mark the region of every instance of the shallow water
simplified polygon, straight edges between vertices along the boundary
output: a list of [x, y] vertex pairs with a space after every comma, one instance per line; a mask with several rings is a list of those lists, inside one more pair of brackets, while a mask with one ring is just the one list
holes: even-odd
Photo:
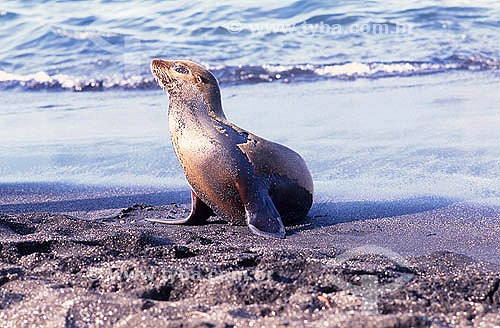
[[[227, 86], [222, 89], [223, 103], [228, 119], [256, 134], [288, 146], [302, 154], [312, 171], [318, 200], [340, 200], [345, 201], [393, 199], [424, 196], [439, 196], [500, 204], [500, 141], [498, 106], [500, 99], [498, 92], [499, 78], [495, 72], [459, 72], [443, 75], [353, 81], [349, 82], [332, 80], [290, 84], [263, 84]], [[102, 92], [1, 92], [9, 110], [0, 113], [0, 137], [3, 142], [0, 152], [0, 173], [3, 182], [63, 182], [147, 187], [188, 188], [172, 148], [167, 128], [168, 97], [161, 91], [117, 91]]]
[[[148, 69], [151, 58], [187, 58], [203, 63], [213, 71], [221, 82], [225, 110], [229, 119], [252, 132], [291, 147], [303, 155], [313, 174], [318, 200], [374, 200], [434, 196], [500, 203], [500, 119], [498, 113], [500, 74], [500, 7], [496, 1], [342, 1], [271, 1], [258, 6], [251, 2], [205, 1], [184, 2], [144, 1], [113, 2], [89, 1], [6, 1], [0, 9], [0, 165], [0, 183], [62, 182], [163, 188], [167, 189], [186, 188], [187, 184], [173, 152], [167, 128], [168, 99], [155, 84]], [[374, 28], [374, 23], [387, 25], [387, 33], [363, 32], [362, 27]]]

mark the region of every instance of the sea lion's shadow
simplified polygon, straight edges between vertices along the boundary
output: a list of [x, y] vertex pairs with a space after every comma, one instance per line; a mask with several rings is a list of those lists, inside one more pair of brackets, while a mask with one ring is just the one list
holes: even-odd
[[287, 229], [287, 235], [292, 235], [298, 232], [331, 226], [341, 223], [383, 218], [387, 218], [424, 212], [445, 207], [453, 204], [456, 200], [449, 198], [433, 196], [427, 196], [388, 201], [365, 201], [343, 202], [326, 202], [314, 203], [305, 220], [296, 225], [289, 226]]
[[[344, 202], [315, 202], [306, 219], [295, 225], [288, 226], [286, 230], [288, 235], [303, 231], [317, 229], [323, 227], [333, 226], [340, 223], [383, 218], [388, 218], [408, 214], [414, 214], [446, 207], [458, 200], [448, 198], [433, 196], [410, 198], [392, 201], [366, 201]], [[171, 191], [146, 193], [120, 196], [94, 197], [86, 199], [63, 200], [57, 201], [23, 202], [0, 205], [0, 213], [7, 213], [11, 214], [35, 212], [54, 212], [91, 211], [107, 209], [125, 208], [134, 204], [143, 203], [153, 206], [167, 205], [173, 202], [190, 205], [189, 192], [185, 190], [173, 190]], [[20, 190], [28, 190], [27, 194], [32, 189], [48, 190], [57, 191], [63, 193], [69, 188], [65, 185], [49, 184], [0, 184], [0, 194], [23, 194]], [[213, 217], [206, 223], [213, 224], [223, 224], [227, 222], [220, 217]]]
[[[122, 195], [100, 196], [100, 192], [90, 192], [83, 188], [83, 193], [91, 196], [80, 199], [57, 200], [51, 201], [27, 202], [21, 201], [17, 203], [6, 204], [0, 205], [0, 213], [10, 214], [29, 213], [47, 212], [52, 213], [82, 211], [94, 211], [110, 209], [117, 209], [130, 207], [134, 204], [146, 204], [150, 206], [158, 206], [172, 204], [190, 204], [189, 192], [184, 190], [178, 190]], [[63, 195], [66, 193], [79, 191], [78, 187], [56, 183], [38, 184], [33, 183], [5, 184], [0, 183], [0, 194], [7, 195], [10, 193], [16, 195], [29, 194], [30, 189], [41, 190], [41, 195], [45, 189], [47, 193], [55, 191]], [[22, 193], [23, 188], [29, 192]]]

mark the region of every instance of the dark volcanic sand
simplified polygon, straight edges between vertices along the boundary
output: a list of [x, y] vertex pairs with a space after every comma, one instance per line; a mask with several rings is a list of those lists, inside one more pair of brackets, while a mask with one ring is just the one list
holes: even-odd
[[[144, 199], [144, 195], [104, 197], [100, 195], [79, 204], [53, 198], [45, 203], [56, 212], [70, 212], [81, 217], [52, 213], [20, 214], [24, 207], [6, 192], [0, 211], [15, 213], [0, 215], [0, 327], [7, 327], [109, 327], [233, 327], [289, 326], [308, 327], [500, 327], [500, 266], [498, 262], [500, 209], [450, 201], [423, 199], [381, 203], [316, 204], [304, 224], [287, 228], [287, 240], [264, 239], [250, 233], [247, 227], [230, 226], [216, 217], [206, 226], [169, 226], [144, 222], [145, 217], [185, 216], [187, 212], [185, 205], [136, 205], [123, 209], [106, 206], [106, 199], [122, 202]], [[36, 199], [28, 207], [43, 211], [45, 202]], [[154, 197], [145, 199], [156, 203]]]

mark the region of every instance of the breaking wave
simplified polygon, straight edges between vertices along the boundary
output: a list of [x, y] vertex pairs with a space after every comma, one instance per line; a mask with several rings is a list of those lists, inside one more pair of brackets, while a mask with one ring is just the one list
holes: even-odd
[[[291, 65], [269, 64], [254, 66], [249, 65], [229, 66], [215, 66], [205, 65], [218, 77], [220, 84], [247, 84], [269, 82], [280, 82], [287, 83], [311, 81], [326, 79], [351, 80], [360, 78], [375, 79], [388, 77], [409, 76], [442, 73], [452, 71], [473, 71], [496, 70], [500, 68], [500, 62], [491, 58], [464, 56], [453, 56], [445, 59], [429, 62], [407, 61], [362, 63], [364, 62], [352, 62], [325, 64], [307, 64]], [[117, 76], [87, 78], [61, 74], [50, 75], [43, 71], [32, 74], [22, 75], [0, 71], [0, 90], [16, 88], [28, 90], [45, 90], [100, 91], [110, 89], [153, 89], [158, 87], [153, 77], [145, 76], [133, 76], [129, 77]]]

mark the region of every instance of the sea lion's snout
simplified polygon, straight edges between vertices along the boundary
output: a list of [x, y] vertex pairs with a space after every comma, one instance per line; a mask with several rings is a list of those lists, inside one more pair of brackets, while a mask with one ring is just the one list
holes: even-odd
[[169, 73], [170, 66], [171, 62], [169, 61], [164, 60], [160, 59], [153, 59], [150, 66], [151, 71], [159, 85], [164, 89], [167, 88], [167, 90], [169, 86], [172, 82], [172, 79]]
[[203, 78], [199, 77], [198, 73], [194, 64], [186, 61], [155, 59], [151, 63], [151, 70], [160, 86], [165, 89], [170, 93], [176, 89], [182, 89], [181, 85], [196, 85], [202, 82]]
[[151, 70], [155, 75], [155, 70], [159, 69], [166, 68], [169, 66], [169, 62], [165, 60], [159, 59], [153, 59], [151, 63]]

